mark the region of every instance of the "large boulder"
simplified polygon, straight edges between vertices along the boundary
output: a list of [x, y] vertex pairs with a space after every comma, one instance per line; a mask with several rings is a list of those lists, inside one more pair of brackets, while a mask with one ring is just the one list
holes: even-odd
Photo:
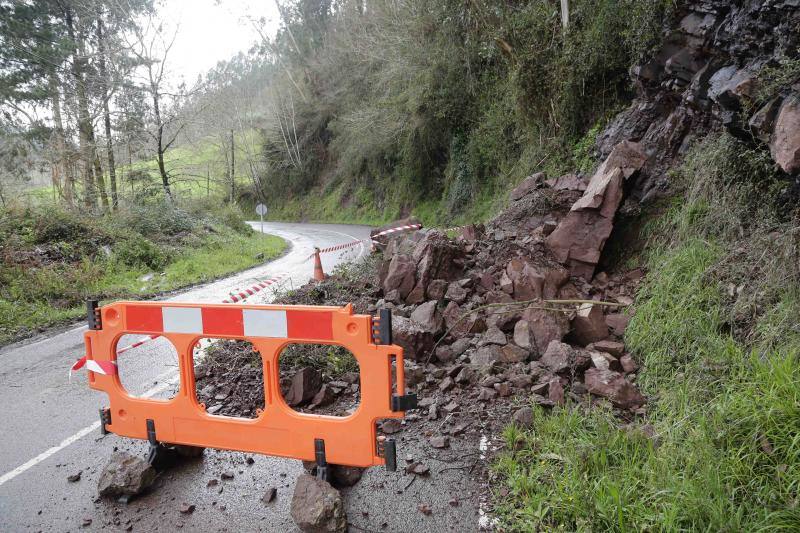
[[307, 474], [302, 474], [297, 480], [295, 489], [291, 504], [290, 514], [300, 530], [307, 533], [344, 533], [347, 529], [347, 521], [343, 503], [340, 493], [327, 482]]
[[119, 451], [113, 453], [109, 461], [103, 469], [98, 482], [98, 491], [100, 495], [105, 497], [132, 496], [140, 494], [152, 485], [156, 477], [156, 471], [145, 459], [134, 456], [126, 452]]
[[626, 380], [623, 374], [609, 369], [591, 368], [585, 372], [585, 385], [589, 393], [609, 399], [614, 405], [620, 408], [634, 408], [643, 405], [646, 401], [635, 385]]
[[615, 214], [622, 200], [624, 182], [643, 167], [648, 158], [640, 144], [624, 141], [615, 147], [604, 162], [596, 171], [582, 197], [574, 203], [569, 212], [545, 241], [547, 247], [557, 260], [568, 267], [572, 275], [591, 279], [606, 241], [611, 234]]
[[441, 233], [435, 232], [430, 232], [420, 241], [414, 251], [413, 258], [416, 264], [417, 284], [424, 288], [435, 279], [451, 281], [457, 278], [461, 273], [462, 250]]
[[800, 98], [794, 95], [785, 99], [776, 118], [770, 145], [770, 151], [773, 158], [784, 171], [790, 174], [796, 174], [800, 169]]

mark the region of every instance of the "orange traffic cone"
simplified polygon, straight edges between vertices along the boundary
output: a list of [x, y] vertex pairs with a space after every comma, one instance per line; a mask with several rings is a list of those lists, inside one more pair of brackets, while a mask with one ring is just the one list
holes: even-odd
[[326, 276], [323, 270], [320, 255], [320, 249], [317, 247], [314, 254], [314, 272], [313, 279], [316, 281], [323, 281]]

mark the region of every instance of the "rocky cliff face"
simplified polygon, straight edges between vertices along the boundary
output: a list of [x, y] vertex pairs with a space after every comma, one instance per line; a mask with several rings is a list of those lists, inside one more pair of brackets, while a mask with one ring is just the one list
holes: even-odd
[[688, 148], [693, 140], [716, 128], [725, 128], [737, 137], [769, 150], [777, 165], [795, 182], [800, 171], [800, 56], [800, 0], [689, 0], [683, 4], [661, 47], [649, 61], [633, 67], [631, 73], [639, 95], [630, 107], [618, 115], [597, 139], [597, 148], [604, 159], [620, 141], [638, 141], [648, 154], [648, 163], [630, 188], [632, 199], [645, 203], [666, 193], [670, 185], [666, 171]]

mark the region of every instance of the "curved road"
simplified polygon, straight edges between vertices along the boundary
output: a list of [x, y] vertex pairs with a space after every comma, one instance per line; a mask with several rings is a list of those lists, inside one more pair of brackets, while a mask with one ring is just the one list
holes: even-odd
[[[6, 407], [0, 415], [0, 531], [65, 531], [110, 529], [117, 531], [173, 531], [180, 528], [190, 531], [298, 531], [288, 512], [296, 478], [303, 471], [300, 461], [254, 455], [249, 459], [246, 454], [208, 449], [202, 457], [161, 474], [153, 490], [126, 505], [97, 498], [97, 479], [113, 450], [121, 449], [145, 457], [147, 442], [99, 434], [98, 409], [107, 403], [105, 395], [87, 387], [84, 369], [67, 381], [68, 368], [83, 351], [83, 325], [67, 330], [0, 349], [0, 404]], [[478, 444], [460, 438], [444, 453], [432, 451], [424, 435], [400, 435], [398, 472], [390, 473], [381, 468], [369, 468], [360, 482], [343, 493], [351, 531], [475, 531], [479, 529], [479, 500], [482, 492], [475, 467]], [[288, 276], [280, 288], [292, 288], [308, 282], [314, 264], [307, 259], [315, 246], [324, 247], [369, 237], [370, 228], [362, 226], [276, 223], [264, 223], [264, 231], [284, 238], [293, 246], [286, 255], [268, 264], [168, 297], [172, 301], [219, 302], [235, 292], [282, 273]], [[158, 339], [122, 355], [118, 361], [121, 380], [130, 393], [152, 397], [169, 397], [176, 385], [176, 355], [168, 342]], [[335, 265], [369, 253], [366, 244], [322, 255], [325, 272], [329, 272]], [[431, 465], [432, 475], [415, 483], [414, 477], [402, 470], [411, 457]], [[267, 289], [247, 299], [247, 303], [268, 303], [273, 296]], [[277, 489], [277, 498], [269, 504], [260, 498], [270, 488]], [[183, 503], [196, 506], [192, 513], [180, 513]], [[458, 464], [467, 459], [473, 465], [468, 470]], [[80, 472], [80, 480], [70, 483], [67, 478]], [[433, 511], [423, 514], [418, 509], [422, 503]], [[232, 474], [234, 479], [221, 480], [221, 473]], [[120, 346], [139, 339], [121, 339]], [[217, 485], [207, 486], [210, 479], [219, 480]]]
[[[83, 336], [86, 326], [80, 325], [58, 334], [25, 341], [0, 349], [0, 404], [5, 406], [0, 417], [2, 432], [0, 448], [0, 531], [39, 530], [69, 530], [81, 525], [84, 510], [94, 497], [97, 468], [110, 454], [106, 443], [120, 439], [102, 439], [99, 444], [98, 409], [106, 403], [105, 395], [88, 389], [84, 370], [79, 371], [68, 381], [68, 368], [83, 352]], [[283, 274], [288, 276], [279, 284], [282, 289], [305, 284], [312, 275], [313, 263], [307, 260], [315, 246], [324, 247], [369, 237], [370, 227], [347, 225], [264, 223], [264, 231], [284, 238], [292, 245], [288, 253], [276, 260], [215, 282], [193, 288], [167, 298], [172, 301], [220, 302], [234, 291], [249, 287], [261, 280]], [[120, 361], [120, 374], [126, 386], [133, 392], [158, 396], [170, 392], [163, 387], [173, 381], [175, 367], [174, 357], [156, 340], [128, 353]], [[337, 264], [370, 253], [365, 243], [340, 252], [323, 254], [323, 266], [327, 272]], [[248, 298], [247, 303], [268, 303], [273, 294], [266, 290]], [[68, 485], [66, 477], [83, 469], [82, 481]], [[260, 223], [250, 223], [258, 231]]]

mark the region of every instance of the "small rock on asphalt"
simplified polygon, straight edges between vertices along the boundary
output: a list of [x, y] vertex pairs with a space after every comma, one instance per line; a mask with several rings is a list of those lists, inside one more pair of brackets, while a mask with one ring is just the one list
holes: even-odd
[[113, 453], [108, 463], [103, 469], [98, 482], [98, 491], [101, 496], [114, 497], [124, 495], [132, 496], [139, 494], [151, 486], [156, 477], [156, 470], [144, 459], [125, 452], [118, 451]]
[[297, 480], [290, 511], [291, 516], [300, 530], [310, 533], [344, 533], [347, 529], [347, 522], [342, 499], [340, 493], [327, 482], [304, 473]]

